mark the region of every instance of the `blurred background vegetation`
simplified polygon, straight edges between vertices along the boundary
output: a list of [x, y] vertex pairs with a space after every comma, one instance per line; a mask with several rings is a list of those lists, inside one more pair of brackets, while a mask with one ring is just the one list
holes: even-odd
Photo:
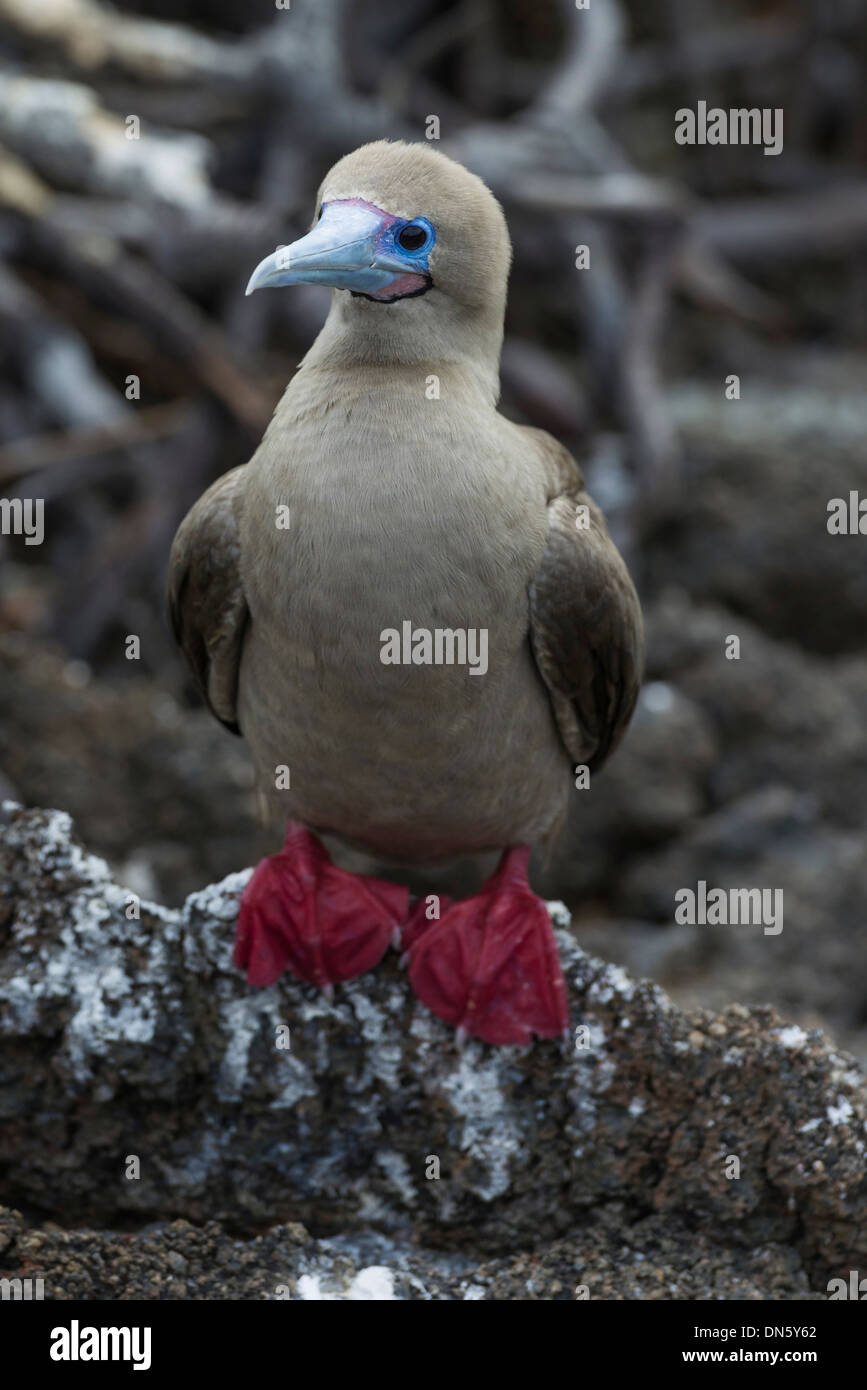
[[[637, 579], [649, 622], [649, 684], [625, 747], [577, 815], [558, 862], [539, 882], [575, 905], [587, 940], [699, 1002], [768, 997], [806, 1021], [829, 1021], [859, 1046], [867, 1029], [864, 820], [867, 815], [867, 569], [859, 539], [826, 534], [827, 500], [867, 486], [867, 184], [867, 17], [863, 0], [595, 0], [583, 11], [570, 0], [294, 0], [285, 9], [264, 0], [0, 0], [0, 496], [45, 499], [45, 544], [0, 537], [0, 777], [8, 795], [72, 810], [89, 845], [109, 855], [130, 883], [172, 899], [274, 847], [255, 824], [245, 750], [201, 714], [162, 616], [167, 551], [180, 518], [214, 477], [250, 456], [285, 385], [328, 311], [329, 291], [306, 287], [244, 299], [247, 276], [264, 254], [305, 231], [321, 176], [348, 149], [383, 136], [421, 141], [437, 116], [441, 148], [481, 174], [504, 204], [515, 247], [503, 365], [503, 411], [558, 435], [581, 459]], [[782, 939], [671, 934], [673, 888], [726, 878], [786, 887], [789, 923]], [[711, 106], [784, 108], [784, 149], [677, 145], [674, 112], [702, 100]], [[730, 633], [743, 643], [739, 663], [723, 657]], [[575, 246], [590, 246], [590, 269], [575, 269]], [[141, 637], [140, 660], [126, 659], [128, 634]], [[729, 375], [740, 377], [740, 400], [725, 399]]]

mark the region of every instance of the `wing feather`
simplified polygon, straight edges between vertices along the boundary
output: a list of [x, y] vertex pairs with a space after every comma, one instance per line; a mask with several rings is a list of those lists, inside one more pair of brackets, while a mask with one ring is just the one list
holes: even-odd
[[241, 734], [237, 719], [237, 686], [242, 646], [249, 614], [241, 580], [237, 510], [245, 465], [224, 474], [198, 500], [181, 523], [172, 546], [167, 583], [168, 614], [175, 638], [186, 656], [199, 692], [214, 715], [233, 732]]
[[572, 759], [593, 769], [601, 765], [618, 744], [634, 710], [643, 670], [644, 640], [640, 604], [626, 566], [610, 538], [601, 512], [584, 489], [582, 472], [567, 451], [544, 431], [527, 430], [543, 453], [549, 482], [548, 537], [542, 560], [530, 586], [531, 643], [537, 665], [547, 687], [561, 738]]

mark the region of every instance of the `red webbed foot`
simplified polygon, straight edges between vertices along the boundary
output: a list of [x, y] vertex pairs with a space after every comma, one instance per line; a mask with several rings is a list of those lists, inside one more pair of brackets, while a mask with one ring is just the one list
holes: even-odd
[[461, 1031], [495, 1044], [528, 1043], [534, 1034], [544, 1038], [562, 1035], [569, 1023], [565, 984], [549, 915], [543, 902], [530, 890], [526, 875], [531, 850], [522, 847], [506, 851], [496, 871], [475, 897], [442, 906], [440, 920], [425, 923], [424, 900], [418, 903], [404, 930], [410, 983], [418, 997], [434, 1014]]
[[408, 911], [408, 889], [376, 878], [349, 873], [333, 864], [323, 844], [300, 824], [289, 821], [283, 851], [260, 862], [242, 895], [233, 960], [237, 968], [246, 970], [249, 985], [269, 986], [286, 970], [321, 989], [362, 974], [378, 965]]

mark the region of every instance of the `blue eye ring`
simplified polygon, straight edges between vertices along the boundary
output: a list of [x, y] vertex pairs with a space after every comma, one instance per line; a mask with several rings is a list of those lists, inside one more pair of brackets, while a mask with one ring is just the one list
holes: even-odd
[[394, 234], [394, 242], [399, 249], [414, 257], [428, 251], [433, 245], [435, 238], [434, 230], [430, 223], [424, 218], [417, 218], [403, 224]]

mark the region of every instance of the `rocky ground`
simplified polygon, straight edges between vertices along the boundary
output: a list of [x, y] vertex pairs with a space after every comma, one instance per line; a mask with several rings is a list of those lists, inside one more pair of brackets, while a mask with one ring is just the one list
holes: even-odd
[[648, 1216], [633, 1223], [620, 1203], [608, 1203], [598, 1210], [591, 1228], [549, 1243], [544, 1249], [496, 1258], [435, 1251], [375, 1234], [316, 1239], [299, 1223], [275, 1226], [264, 1235], [245, 1240], [233, 1236], [218, 1221], [195, 1226], [184, 1220], [152, 1225], [135, 1235], [93, 1230], [67, 1230], [48, 1222], [34, 1229], [16, 1212], [0, 1209], [0, 1267], [31, 1279], [44, 1270], [46, 1297], [62, 1299], [241, 1299], [564, 1300], [592, 1298], [609, 1300], [736, 1299], [803, 1301], [824, 1297], [813, 1290], [798, 1253], [784, 1243], [766, 1242], [750, 1249], [725, 1244], [698, 1232], [680, 1218]]
[[[325, 1004], [289, 981], [252, 994], [228, 964], [242, 869], [278, 844], [258, 823], [244, 745], [143, 677], [112, 687], [19, 630], [8, 588], [0, 641], [0, 767], [5, 795], [28, 806], [59, 806], [74, 817], [8, 809], [0, 840], [0, 1072], [2, 1079], [0, 1274], [43, 1275], [51, 1297], [562, 1298], [707, 1298], [823, 1298], [828, 1278], [865, 1265], [866, 1196], [864, 1063], [867, 1058], [867, 854], [867, 659], [862, 652], [867, 596], [858, 538], [826, 535], [826, 501], [867, 485], [862, 449], [867, 410], [841, 364], [834, 389], [817, 366], [818, 395], [785, 380], [760, 406], [685, 387], [671, 398], [688, 456], [677, 515], [656, 517], [637, 558], [648, 631], [648, 681], [624, 746], [589, 791], [577, 791], [569, 832], [553, 864], [535, 866], [537, 888], [573, 909], [557, 918], [576, 1025], [589, 1025], [589, 1046], [540, 1044], [526, 1052], [455, 1046], [453, 1036], [415, 1004], [393, 959]], [[675, 926], [674, 893], [698, 884], [783, 889], [784, 928]], [[126, 916], [130, 891], [166, 907], [142, 904], [140, 921]], [[290, 1049], [274, 1045], [280, 1026], [290, 1028]], [[140, 1177], [124, 1176], [131, 1155], [141, 1159]]]

